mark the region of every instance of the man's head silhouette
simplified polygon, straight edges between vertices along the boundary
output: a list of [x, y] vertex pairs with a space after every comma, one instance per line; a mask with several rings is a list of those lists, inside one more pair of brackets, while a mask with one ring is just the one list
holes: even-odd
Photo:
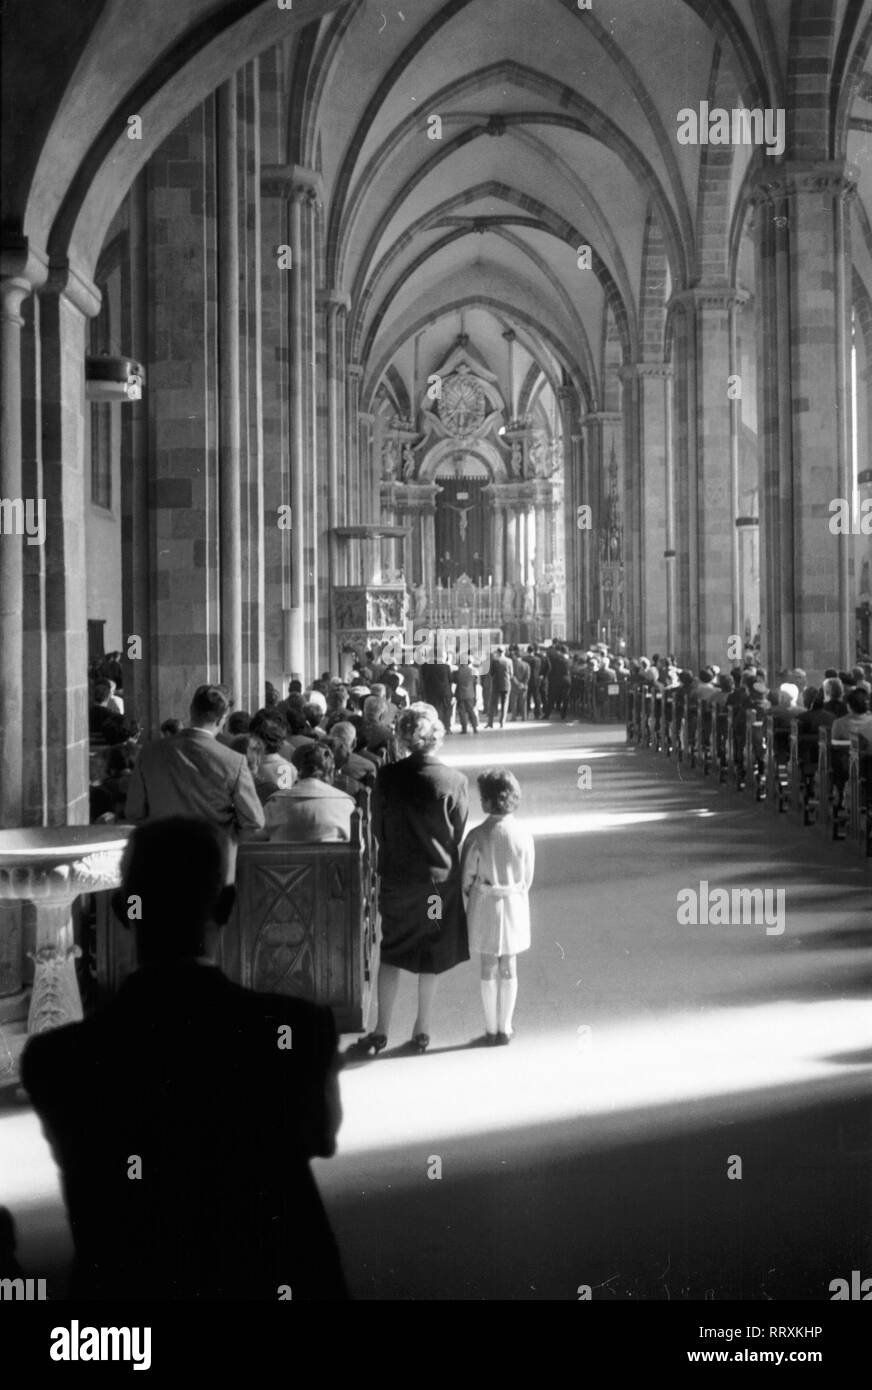
[[216, 830], [206, 822], [193, 817], [177, 816], [153, 820], [133, 830], [122, 858], [122, 885], [113, 896], [113, 908], [120, 922], [135, 928], [139, 964], [145, 964], [208, 956], [213, 952], [217, 929], [228, 920], [235, 898], [235, 888], [225, 885], [222, 842]]

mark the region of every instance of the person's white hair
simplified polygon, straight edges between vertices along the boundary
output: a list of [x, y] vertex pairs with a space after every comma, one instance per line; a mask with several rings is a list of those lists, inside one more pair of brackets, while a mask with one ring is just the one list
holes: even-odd
[[313, 705], [318, 707], [322, 714], [326, 713], [327, 703], [325, 696], [322, 692], [315, 690], [306, 691], [305, 698], [305, 703]]
[[445, 734], [445, 728], [435, 708], [426, 702], [416, 702], [400, 714], [396, 728], [398, 744], [409, 753], [420, 753], [435, 752], [441, 747]]
[[372, 722], [378, 721], [380, 717], [384, 712], [387, 707], [387, 702], [382, 696], [375, 694], [370, 694], [365, 699], [363, 705], [363, 712], [364, 718]]
[[780, 685], [779, 692], [779, 703], [785, 707], [796, 705], [799, 697], [799, 690], [797, 685], [789, 682], [785, 682]]

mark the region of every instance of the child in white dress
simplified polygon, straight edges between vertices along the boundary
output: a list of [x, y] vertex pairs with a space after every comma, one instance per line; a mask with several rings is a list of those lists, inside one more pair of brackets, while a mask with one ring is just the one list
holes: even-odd
[[491, 768], [477, 778], [482, 807], [488, 818], [469, 833], [464, 845], [462, 859], [462, 890], [467, 914], [469, 949], [481, 955], [481, 993], [485, 1018], [485, 1042], [490, 1045], [507, 1045], [511, 1039], [513, 1018], [518, 988], [515, 957], [530, 946], [529, 893], [534, 877], [535, 850], [532, 834], [515, 821], [514, 814], [521, 802], [520, 784], [508, 769]]

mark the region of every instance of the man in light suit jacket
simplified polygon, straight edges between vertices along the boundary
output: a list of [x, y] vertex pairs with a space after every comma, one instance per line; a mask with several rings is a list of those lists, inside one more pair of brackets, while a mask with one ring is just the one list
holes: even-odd
[[494, 728], [494, 716], [498, 716], [500, 728], [504, 727], [507, 704], [513, 676], [513, 661], [504, 655], [503, 647], [496, 647], [490, 659], [491, 690], [488, 713], [488, 728]]
[[201, 817], [216, 827], [221, 836], [225, 855], [225, 883], [235, 880], [237, 840], [264, 827], [264, 812], [245, 756], [216, 741], [229, 707], [225, 693], [217, 686], [203, 685], [196, 690], [190, 706], [190, 726], [172, 738], [146, 745], [132, 774], [126, 802], [126, 819], [135, 822], [180, 815]]

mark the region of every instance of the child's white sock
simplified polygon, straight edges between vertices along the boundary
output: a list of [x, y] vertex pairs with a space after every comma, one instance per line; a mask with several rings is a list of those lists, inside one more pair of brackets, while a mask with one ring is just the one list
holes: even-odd
[[481, 987], [481, 994], [485, 1019], [485, 1025], [487, 1033], [492, 1035], [497, 1033], [497, 1001], [498, 981], [494, 979], [483, 979], [480, 981]]
[[500, 978], [499, 985], [498, 1031], [511, 1036], [513, 1017], [518, 991], [518, 977], [514, 975], [509, 978]]

